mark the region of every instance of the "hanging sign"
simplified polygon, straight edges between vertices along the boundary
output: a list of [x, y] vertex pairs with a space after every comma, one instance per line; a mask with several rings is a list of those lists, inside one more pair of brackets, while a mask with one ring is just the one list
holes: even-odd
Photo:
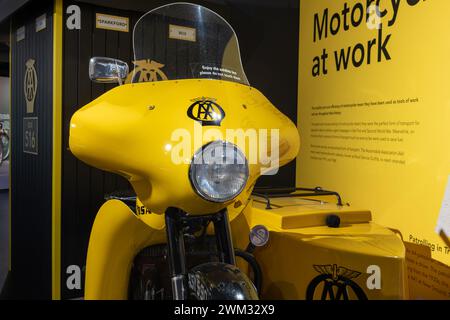
[[25, 26], [23, 26], [19, 28], [16, 31], [16, 42], [19, 42], [25, 39]]
[[127, 17], [116, 16], [99, 13], [96, 13], [96, 28], [122, 32], [129, 32], [129, 18]]
[[38, 32], [45, 29], [46, 27], [46, 14], [40, 15], [42, 16], [37, 17], [35, 22], [36, 32]]

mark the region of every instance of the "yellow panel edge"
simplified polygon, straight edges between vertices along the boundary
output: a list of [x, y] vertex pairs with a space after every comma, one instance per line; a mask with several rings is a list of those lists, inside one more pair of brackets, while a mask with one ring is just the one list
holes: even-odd
[[[300, 87], [300, 34], [300, 24], [301, 6], [302, 2], [303, 1], [299, 0], [299, 13], [298, 11], [299, 17], [299, 21], [298, 30], [299, 34], [298, 57], [298, 65], [297, 86]], [[300, 139], [302, 140], [302, 136], [300, 130], [300, 90], [298, 90], [297, 97], [297, 120], [296, 124], [299, 132]], [[296, 170], [295, 175], [295, 183], [296, 187], [300, 187], [301, 184], [299, 180], [300, 172], [300, 163], [298, 155], [296, 159], [295, 158], [296, 163], [295, 170]]]
[[60, 254], [61, 226], [61, 145], [62, 141], [61, 137], [62, 131], [62, 30], [62, 14], [63, 4], [62, 0], [55, 0], [53, 19], [53, 144], [52, 167], [52, 299], [57, 300], [61, 299], [60, 292], [60, 286], [61, 264]]

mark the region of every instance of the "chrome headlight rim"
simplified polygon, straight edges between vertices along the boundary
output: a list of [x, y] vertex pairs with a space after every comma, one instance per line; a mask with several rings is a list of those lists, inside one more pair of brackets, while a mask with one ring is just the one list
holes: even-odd
[[[247, 157], [245, 155], [238, 146], [233, 143], [223, 140], [214, 140], [204, 145], [198, 150], [194, 154], [191, 160], [188, 174], [190, 183], [192, 188], [196, 194], [202, 198], [202, 199], [212, 203], [221, 204], [229, 202], [237, 198], [242, 192], [245, 188], [248, 183], [249, 175], [249, 169]], [[213, 198], [201, 190], [197, 185], [195, 181], [194, 173], [194, 169], [195, 159], [200, 156], [203, 156], [203, 153], [206, 148], [211, 146], [213, 144], [219, 144], [233, 147], [237, 153], [239, 153], [245, 161], [245, 181], [236, 193], [232, 196], [220, 199]]]

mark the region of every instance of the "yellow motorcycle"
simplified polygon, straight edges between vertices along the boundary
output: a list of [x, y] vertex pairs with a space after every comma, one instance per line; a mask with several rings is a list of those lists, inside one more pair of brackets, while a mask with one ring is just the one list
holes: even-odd
[[120, 83], [116, 87], [77, 111], [70, 121], [70, 149], [75, 156], [90, 165], [126, 177], [137, 195], [112, 195], [99, 211], [92, 228], [87, 257], [85, 291], [85, 299], [338, 299], [406, 299], [405, 250], [401, 239], [392, 231], [371, 222], [371, 213], [344, 205], [339, 194], [319, 188], [275, 190], [254, 188], [260, 175], [274, 175], [278, 169], [296, 158], [300, 145], [298, 130], [261, 92], [250, 86], [241, 63], [238, 39], [233, 29], [221, 16], [202, 6], [185, 3], [173, 3], [155, 9], [143, 15], [133, 29], [134, 70], [129, 72], [127, 64], [116, 59], [97, 57], [90, 60], [90, 80], [102, 83]]

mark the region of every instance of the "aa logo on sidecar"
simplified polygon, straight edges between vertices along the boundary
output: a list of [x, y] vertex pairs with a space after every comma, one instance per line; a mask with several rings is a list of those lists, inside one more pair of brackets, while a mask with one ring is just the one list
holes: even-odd
[[216, 103], [216, 99], [212, 98], [202, 97], [191, 100], [194, 102], [188, 109], [187, 114], [190, 118], [199, 122], [204, 126], [220, 126], [225, 116], [224, 110]]
[[307, 288], [306, 297], [307, 300], [317, 300], [317, 298], [324, 300], [350, 300], [354, 299], [359, 300], [367, 300], [367, 297], [363, 290], [351, 279], [355, 279], [361, 275], [361, 272], [351, 270], [347, 268], [338, 266], [335, 264], [331, 265], [313, 265], [314, 269], [320, 274], [311, 281]]

